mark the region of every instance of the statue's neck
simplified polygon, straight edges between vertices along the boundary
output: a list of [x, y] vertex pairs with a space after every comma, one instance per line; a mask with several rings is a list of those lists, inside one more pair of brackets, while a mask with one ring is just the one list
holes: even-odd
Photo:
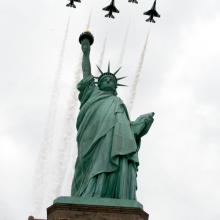
[[117, 96], [117, 92], [114, 90], [105, 91], [107, 90], [100, 90], [108, 94], [114, 95]]

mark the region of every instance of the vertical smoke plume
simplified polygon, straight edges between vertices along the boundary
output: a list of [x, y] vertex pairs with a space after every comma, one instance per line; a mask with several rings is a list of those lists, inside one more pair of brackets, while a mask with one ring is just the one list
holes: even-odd
[[[76, 136], [75, 128], [76, 120], [76, 114], [78, 106], [78, 93], [76, 87], [77, 84], [80, 80], [82, 74], [80, 73], [82, 72], [81, 67], [82, 59], [82, 55], [80, 55], [75, 73], [70, 96], [68, 101], [67, 108], [65, 116], [66, 116], [64, 124], [64, 134], [62, 142], [59, 146], [58, 151], [56, 156], [57, 166], [58, 167], [55, 167], [57, 175], [56, 187], [54, 190], [54, 196], [57, 196], [61, 194], [61, 191], [68, 191], [64, 189], [70, 189], [71, 180], [73, 176], [73, 168], [74, 162], [76, 158], [76, 153], [77, 147], [75, 142]], [[90, 29], [92, 13], [91, 11], [90, 13], [86, 27], [86, 31]], [[67, 193], [69, 194], [69, 190]]]
[[[64, 128], [63, 133], [64, 131], [63, 139], [60, 145], [59, 146], [57, 154], [55, 159], [57, 162], [57, 166], [53, 168], [56, 170], [57, 176], [56, 187], [54, 191], [54, 196], [58, 196], [61, 192], [63, 183], [69, 181], [65, 179], [67, 174], [68, 173], [72, 172], [73, 168], [73, 163], [75, 156], [76, 147], [75, 140], [75, 124], [76, 112], [78, 105], [77, 101], [77, 97], [78, 93], [76, 89], [76, 86], [80, 79], [81, 71], [81, 58], [80, 61], [77, 66], [77, 69], [75, 73], [75, 78], [72, 85], [71, 92], [70, 96], [68, 100], [67, 109], [65, 115]], [[69, 174], [71, 177], [72, 179], [72, 174]], [[65, 183], [66, 186], [69, 183]]]
[[86, 30], [89, 30], [91, 25], [92, 12], [91, 10], [89, 16], [88, 21], [86, 26]]
[[144, 61], [147, 45], [149, 37], [149, 32], [148, 34], [145, 41], [144, 47], [142, 51], [140, 59], [137, 70], [135, 76], [131, 91], [131, 95], [129, 100], [128, 109], [129, 113], [131, 113], [133, 106], [134, 101], [136, 96], [137, 88], [139, 81], [140, 76], [142, 69]]
[[59, 95], [59, 82], [61, 77], [63, 62], [65, 48], [69, 29], [70, 21], [70, 17], [69, 15], [62, 44], [57, 67], [55, 74], [55, 78], [49, 107], [49, 112], [48, 119], [45, 132], [41, 150], [38, 158], [37, 165], [36, 173], [35, 175], [36, 177], [34, 185], [35, 199], [35, 214], [38, 214], [42, 212], [43, 205], [43, 201], [45, 198], [45, 191], [47, 179], [48, 170], [50, 158], [50, 156], [53, 150], [53, 141], [54, 137], [55, 125], [57, 110], [57, 106]]
[[130, 25], [130, 23], [129, 23], [126, 30], [122, 46], [119, 58], [118, 66], [121, 66], [123, 62], [125, 52], [126, 48], [127, 40], [128, 40], [128, 36]]
[[[107, 35], [104, 40], [104, 41], [101, 53], [99, 59], [98, 63], [96, 64], [102, 69], [103, 62], [105, 54], [107, 41]], [[97, 76], [98, 74], [99, 70], [98, 72], [97, 70]]]
[[76, 130], [75, 132], [76, 116], [78, 107], [78, 93], [76, 88], [77, 84], [80, 80], [81, 74], [81, 63], [82, 57], [80, 54], [80, 58], [75, 73], [75, 78], [73, 82], [71, 90], [71, 94], [70, 94], [65, 115], [64, 130], [64, 134], [60, 151], [60, 154], [58, 159], [60, 167], [60, 171], [59, 184], [57, 188], [57, 193], [61, 193], [61, 191], [66, 191], [69, 195], [71, 186], [71, 181], [73, 177], [73, 172], [74, 162], [76, 158], [77, 145], [76, 144]]

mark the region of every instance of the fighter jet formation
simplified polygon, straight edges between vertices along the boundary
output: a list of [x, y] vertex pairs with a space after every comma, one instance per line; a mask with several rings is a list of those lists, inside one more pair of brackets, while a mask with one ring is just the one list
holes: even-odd
[[[146, 19], [146, 22], [150, 22], [155, 23], [154, 17], [160, 17], [160, 15], [156, 10], [156, 0], [154, 0], [153, 7], [152, 5], [151, 9], [143, 13], [143, 14], [148, 16], [150, 17]], [[114, 13], [119, 13], [119, 11], [115, 5], [115, 0], [111, 0], [110, 4], [102, 9], [102, 10], [107, 11], [109, 12], [104, 16], [107, 17], [115, 19], [113, 18], [115, 18], [113, 14]], [[81, 0], [69, 0], [70, 2], [65, 6], [70, 7], [76, 8], [74, 2], [81, 2]], [[138, 4], [138, 1], [136, 0], [128, 0], [129, 3], [133, 3]]]

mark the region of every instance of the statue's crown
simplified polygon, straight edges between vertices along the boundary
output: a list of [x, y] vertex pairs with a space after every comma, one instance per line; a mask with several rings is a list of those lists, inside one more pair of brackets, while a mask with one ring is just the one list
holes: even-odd
[[110, 72], [110, 63], [108, 64], [108, 68], [107, 72], [104, 72], [97, 66], [98, 69], [101, 74], [99, 77], [93, 77], [95, 78], [99, 81], [97, 82], [98, 86], [99, 84], [103, 78], [107, 76], [111, 76], [114, 80], [117, 88], [118, 85], [119, 86], [125, 86], [127, 85], [119, 84], [118, 81], [125, 78], [126, 78], [126, 76], [124, 77], [117, 78], [116, 75], [119, 71], [121, 68], [121, 67], [117, 69], [117, 71], [113, 73]]

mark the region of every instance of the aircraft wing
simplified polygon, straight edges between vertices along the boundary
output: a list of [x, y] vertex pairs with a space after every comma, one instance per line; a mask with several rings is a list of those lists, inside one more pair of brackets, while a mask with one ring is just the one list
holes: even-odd
[[153, 16], [156, 17], [160, 17], [160, 16], [156, 10], [153, 11]]
[[112, 6], [110, 5], [104, 8], [103, 9], [103, 10], [108, 11], [112, 10]]
[[110, 5], [104, 8], [102, 9], [106, 11], [111, 11], [117, 13], [119, 13], [119, 10], [114, 6]]
[[150, 10], [145, 12], [144, 11], [144, 15], [150, 15], [148, 16], [152, 15], [152, 10]]
[[119, 10], [114, 6], [113, 5], [112, 11], [116, 13], [119, 13]]
[[144, 15], [148, 15], [149, 16], [153, 15], [155, 17], [160, 17], [160, 16], [156, 10], [150, 10], [146, 12], [144, 12]]

